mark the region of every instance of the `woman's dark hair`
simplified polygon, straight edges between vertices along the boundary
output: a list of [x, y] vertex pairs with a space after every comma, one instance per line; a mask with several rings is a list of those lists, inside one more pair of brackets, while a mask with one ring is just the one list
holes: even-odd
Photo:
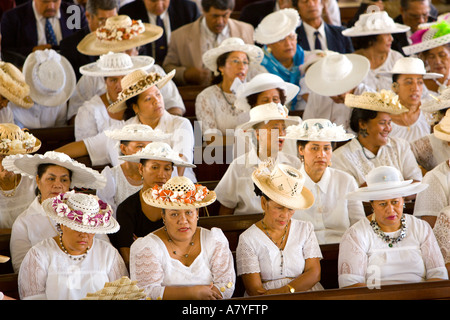
[[254, 183], [253, 182], [254, 188], [254, 192], [256, 195], [257, 196], [263, 197], [267, 200], [270, 200], [270, 198], [262, 192], [258, 186]]
[[[151, 160], [152, 159], [140, 159], [140, 163], [144, 166], [145, 166], [147, 162]], [[174, 168], [174, 163], [172, 162], [171, 161], [172, 169]]]
[[133, 109], [133, 105], [136, 104], [139, 96], [139, 94], [132, 97], [125, 101], [126, 107], [126, 109], [124, 113], [124, 119], [125, 121], [135, 116], [136, 114], [134, 110]]
[[215, 85], [220, 83], [221, 81], [222, 83], [223, 78], [222, 74], [220, 72], [219, 67], [221, 67], [225, 66], [227, 58], [233, 52], [228, 52], [224, 53], [218, 57], [216, 62], [217, 66], [217, 70], [215, 71], [219, 72], [219, 75], [214, 77], [212, 81], [212, 85]]
[[[298, 152], [300, 146], [302, 146], [302, 148], [305, 148], [308, 143], [312, 141], [298, 140], [297, 140], [296, 144], [297, 148], [297, 152], [299, 159], [300, 157], [303, 162], [302, 156], [300, 156], [299, 151]], [[334, 150], [336, 146], [336, 142], [332, 142], [330, 141], [332, 149]]]
[[375, 44], [378, 38], [378, 35], [368, 35], [370, 36], [353, 37], [351, 38], [353, 46], [355, 51], [361, 49], [365, 49], [369, 48]]
[[375, 119], [379, 113], [376, 111], [357, 108], [353, 108], [351, 115], [350, 122], [350, 128], [356, 133], [360, 132], [359, 122], [360, 120], [364, 122], [365, 123], [372, 119]]
[[[257, 93], [247, 96], [247, 101], [251, 108], [255, 107], [256, 105], [257, 99], [259, 95], [259, 94], [263, 92], [259, 92], [259, 93]], [[283, 89], [277, 88], [276, 88], [279, 93], [280, 99], [280, 103], [283, 105], [285, 105], [286, 101], [286, 96]]]
[[[37, 168], [37, 173], [36, 175], [40, 180], [42, 177], [46, 172], [49, 167], [54, 166], [58, 166], [57, 164], [47, 163], [42, 163], [44, 164], [39, 164]], [[72, 179], [72, 171], [66, 168], [67, 169], [69, 173], [69, 178], [71, 182]], [[37, 196], [40, 195], [40, 192], [38, 188], [36, 187], [35, 191], [35, 195]]]

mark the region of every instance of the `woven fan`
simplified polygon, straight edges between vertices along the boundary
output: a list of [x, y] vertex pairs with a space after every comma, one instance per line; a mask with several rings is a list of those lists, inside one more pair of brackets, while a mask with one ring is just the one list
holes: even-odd
[[125, 276], [121, 278], [112, 282], [106, 282], [104, 288], [94, 293], [89, 293], [81, 300], [137, 300], [144, 299], [146, 296], [143, 289], [139, 289], [137, 285], [136, 286], [137, 281], [132, 281], [127, 277]]

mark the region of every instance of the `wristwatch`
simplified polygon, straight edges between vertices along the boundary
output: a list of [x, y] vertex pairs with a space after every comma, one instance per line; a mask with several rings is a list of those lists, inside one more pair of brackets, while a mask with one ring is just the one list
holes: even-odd
[[295, 288], [288, 284], [287, 285], [289, 289], [290, 293], [295, 293]]

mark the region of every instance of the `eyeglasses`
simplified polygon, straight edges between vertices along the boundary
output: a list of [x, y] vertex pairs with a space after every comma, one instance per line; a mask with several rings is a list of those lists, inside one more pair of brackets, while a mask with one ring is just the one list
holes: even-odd
[[242, 61], [238, 59], [230, 59], [232, 60], [228, 60], [226, 61], [234, 65], [238, 65], [243, 64], [244, 66], [248, 66], [249, 65], [249, 61], [246, 60]]

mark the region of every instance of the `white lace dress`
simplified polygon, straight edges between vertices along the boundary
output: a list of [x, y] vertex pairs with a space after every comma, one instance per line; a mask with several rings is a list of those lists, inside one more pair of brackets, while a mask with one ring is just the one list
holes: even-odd
[[[339, 287], [344, 287], [359, 283], [365, 283], [369, 286], [375, 286], [391, 284], [420, 282], [433, 278], [448, 279], [447, 271], [445, 267], [444, 261], [434, 234], [428, 223], [405, 213], [407, 231], [404, 239], [391, 247], [378, 236], [373, 230], [368, 219], [362, 219], [346, 231], [340, 243], [338, 263], [338, 275]], [[385, 234], [391, 237], [398, 237], [399, 231]]]
[[231, 298], [234, 291], [236, 277], [235, 272], [232, 254], [227, 240], [221, 229], [217, 228], [208, 229], [200, 228], [201, 252], [192, 263], [190, 266], [186, 266], [179, 261], [171, 257], [164, 243], [159, 237], [152, 233], [142, 238], [137, 239], [131, 246], [130, 259], [130, 276], [132, 280], [136, 280], [139, 287], [143, 288], [148, 297], [152, 299], [163, 299], [165, 287], [170, 286], [184, 286], [207, 285], [213, 282], [216, 287], [220, 290], [224, 299]]
[[431, 130], [431, 126], [428, 123], [425, 116], [421, 110], [419, 117], [415, 123], [409, 126], [401, 126], [394, 123], [393, 121], [391, 122], [392, 130], [389, 137], [395, 137], [404, 139], [411, 143], [430, 134]]
[[394, 66], [395, 62], [399, 59], [403, 57], [402, 54], [395, 50], [390, 50], [390, 51], [386, 60], [381, 66], [376, 69], [370, 69], [366, 77], [362, 82], [375, 91], [379, 91], [382, 89], [390, 90], [392, 83], [392, 76], [382, 76], [377, 73], [382, 72], [391, 71]]
[[450, 147], [447, 141], [442, 140], [438, 138], [433, 134], [429, 134], [416, 140], [411, 143], [411, 148], [414, 154], [419, 165], [421, 165], [425, 170], [429, 171], [433, 169], [441, 163], [450, 159]]
[[438, 243], [445, 262], [446, 264], [450, 263], [450, 207], [445, 207], [440, 213], [437, 219], [433, 230]]
[[47, 238], [30, 249], [25, 258], [20, 269], [18, 280], [20, 299], [47, 300], [78, 300], [86, 297], [86, 293], [93, 293], [103, 288], [106, 282], [112, 282], [124, 276], [128, 276], [128, 272], [122, 258], [116, 249], [109, 243], [94, 238], [93, 244], [85, 259], [78, 261], [71, 260], [68, 255], [61, 250], [53, 238]]
[[[323, 258], [314, 231], [313, 225], [309, 222], [292, 219], [289, 233], [286, 241], [285, 248], [281, 251], [263, 231], [254, 224], [240, 235], [236, 253], [237, 272], [238, 276], [245, 274], [256, 273], [260, 273], [263, 286], [266, 290], [278, 288], [282, 287], [296, 278], [304, 272], [305, 260], [312, 258]], [[324, 289], [319, 282], [310, 290], [319, 290]]]

